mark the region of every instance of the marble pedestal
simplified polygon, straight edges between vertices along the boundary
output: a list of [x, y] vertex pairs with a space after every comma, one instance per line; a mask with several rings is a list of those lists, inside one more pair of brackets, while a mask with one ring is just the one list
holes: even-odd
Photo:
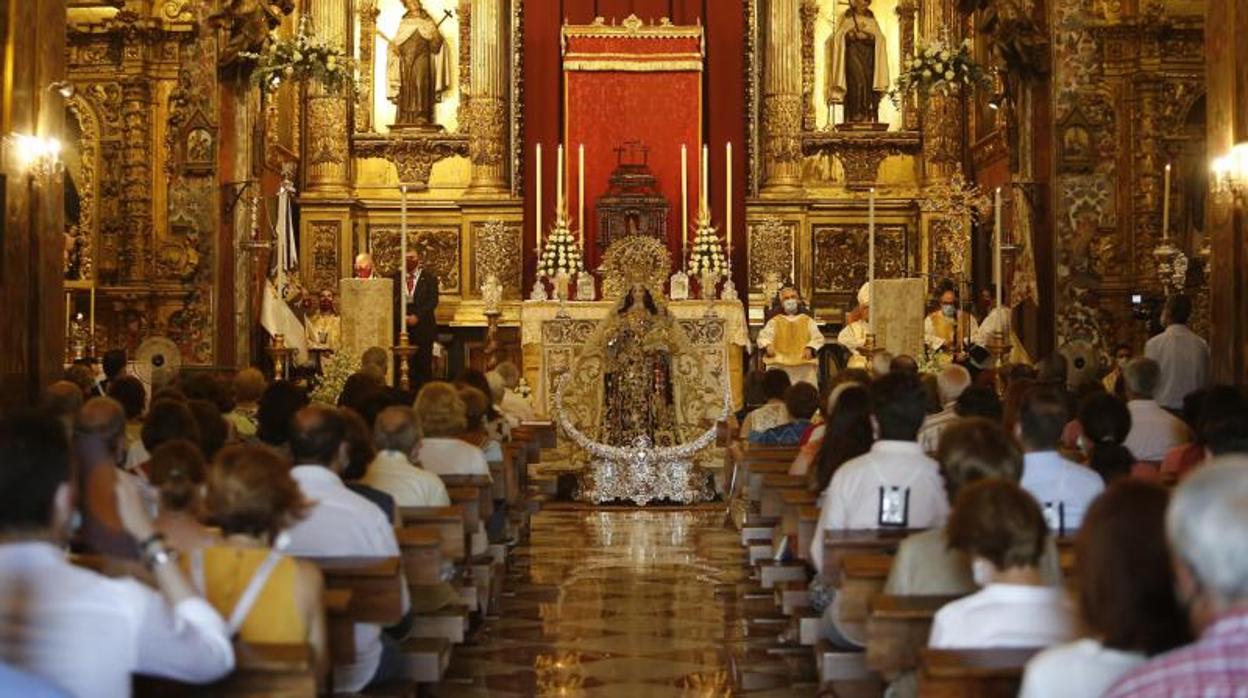
[[383, 278], [361, 279], [347, 278], [340, 281], [341, 342], [340, 351], [344, 352], [358, 364], [365, 350], [375, 346], [386, 350], [388, 355], [395, 340], [395, 326], [393, 304], [394, 284], [391, 279]]

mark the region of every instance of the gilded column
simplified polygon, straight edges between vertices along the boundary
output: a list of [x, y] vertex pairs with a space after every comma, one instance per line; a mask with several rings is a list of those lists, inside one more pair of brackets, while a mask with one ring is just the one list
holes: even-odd
[[[962, 128], [961, 124], [965, 111], [962, 98], [957, 95], [946, 96], [932, 93], [921, 105], [922, 117], [924, 173], [928, 181], [946, 180], [960, 169]], [[960, 40], [959, 24], [960, 18], [953, 5], [952, 0], [922, 0], [923, 6], [920, 12], [923, 27], [922, 36], [929, 38], [938, 38], [952, 45]]]
[[470, 189], [478, 193], [504, 191], [507, 187], [504, 170], [507, 139], [507, 70], [509, 63], [505, 55], [506, 24], [503, 0], [470, 0], [471, 40], [469, 101], [467, 106], [470, 161], [472, 165]]
[[[900, 44], [900, 64], [904, 65], [906, 61], [912, 59], [915, 53], [915, 39], [914, 35], [916, 14], [918, 10], [915, 0], [899, 0], [896, 8], [896, 12], [899, 18]], [[915, 106], [915, 99], [913, 95], [908, 95], [902, 100], [903, 123], [905, 130], [918, 130], [918, 116]]]
[[120, 250], [119, 267], [123, 281], [146, 281], [150, 260], [149, 249], [153, 232], [152, 211], [151, 85], [146, 78], [128, 78], [122, 82], [121, 120], [123, 132], [121, 174], [121, 202], [128, 229]]
[[[313, 196], [321, 195], [335, 196], [346, 195], [350, 180], [349, 136], [351, 127], [348, 120], [349, 98], [347, 94], [326, 94], [319, 85], [309, 84], [306, 105], [306, 193]], [[317, 34], [350, 53], [351, 4], [340, 0], [312, 0], [310, 10]]]
[[802, 117], [801, 21], [799, 0], [769, 0], [767, 5], [762, 107], [764, 135], [764, 189], [775, 191], [800, 188], [800, 165], [801, 155], [800, 136]]

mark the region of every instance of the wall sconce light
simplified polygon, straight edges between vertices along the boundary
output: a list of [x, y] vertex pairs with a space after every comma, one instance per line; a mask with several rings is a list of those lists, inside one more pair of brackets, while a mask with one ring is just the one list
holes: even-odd
[[1242, 142], [1234, 146], [1229, 153], [1214, 159], [1211, 165], [1211, 191], [1224, 200], [1231, 199], [1241, 206], [1248, 206], [1248, 142]]
[[6, 140], [16, 160], [19, 168], [39, 179], [47, 179], [63, 171], [63, 164], [60, 157], [62, 145], [58, 139], [13, 133]]

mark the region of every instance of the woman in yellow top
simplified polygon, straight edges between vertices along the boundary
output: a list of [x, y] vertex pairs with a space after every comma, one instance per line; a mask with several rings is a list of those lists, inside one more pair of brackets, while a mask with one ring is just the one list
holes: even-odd
[[279, 533], [303, 516], [306, 504], [282, 457], [264, 446], [241, 445], [224, 448], [214, 461], [207, 477], [206, 516], [222, 530], [222, 543], [193, 552], [186, 560], [193, 582], [226, 620], [234, 636], [245, 642], [260, 644], [309, 644], [321, 678], [328, 668], [325, 617], [322, 603], [323, 583], [321, 572], [314, 564], [281, 554]]

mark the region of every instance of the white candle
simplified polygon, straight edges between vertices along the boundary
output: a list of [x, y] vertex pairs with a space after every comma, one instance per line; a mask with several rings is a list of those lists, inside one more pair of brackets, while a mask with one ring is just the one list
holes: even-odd
[[578, 145], [578, 228], [582, 249], [584, 249], [586, 239], [584, 226], [585, 214], [584, 167], [585, 169], [584, 144]]
[[93, 345], [95, 340], [96, 292], [94, 281], [93, 280], [90, 290], [90, 308], [89, 313], [90, 333], [90, 337]]
[[1001, 188], [997, 187], [994, 192], [994, 226], [993, 279], [995, 287], [995, 304], [998, 309], [1002, 304], [1003, 274], [1001, 243], [1002, 239], [1002, 205]]
[[407, 221], [407, 184], [400, 185], [401, 199], [400, 221], [401, 233], [401, 256], [400, 260], [401, 278], [401, 288], [400, 337], [406, 330], [408, 284], [407, 277], [406, 260], [408, 236]]
[[535, 231], [536, 253], [540, 260], [542, 241], [542, 148], [541, 143], [537, 143], [535, 162], [536, 167], [535, 188], [535, 216], [536, 220]]
[[732, 146], [731, 142], [726, 142], [726, 177], [725, 222], [725, 236], [727, 252], [728, 266], [731, 267], [732, 251], [732, 219], [733, 199], [732, 176]]
[[681, 236], [682, 248], [681, 252], [682, 268], [687, 268], [686, 256], [688, 223], [688, 180], [687, 145], [682, 144], [681, 149]]
[[1171, 164], [1167, 163], [1164, 170], [1164, 188], [1163, 211], [1163, 221], [1162, 226], [1163, 236], [1163, 240], [1168, 240], [1169, 225], [1170, 219], [1170, 202], [1171, 180]]
[[875, 202], [876, 190], [872, 187], [869, 191], [868, 212], [868, 292], [868, 305], [869, 309], [867, 322], [869, 335], [874, 333], [874, 292], [875, 262]]
[[709, 212], [710, 207], [709, 196], [709, 146], [704, 143], [702, 151], [701, 173], [700, 178], [701, 201], [705, 203]]
[[556, 221], [559, 221], [561, 217], [566, 213], [564, 198], [564, 157], [563, 144], [561, 142], [557, 148], [557, 154], [556, 171], [557, 175], [556, 186]]

